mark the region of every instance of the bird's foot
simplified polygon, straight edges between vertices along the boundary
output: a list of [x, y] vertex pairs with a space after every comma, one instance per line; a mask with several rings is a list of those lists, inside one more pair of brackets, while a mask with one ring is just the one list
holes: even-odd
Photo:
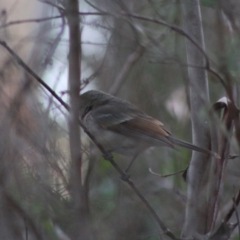
[[126, 172], [124, 171], [121, 175], [120, 177], [122, 179], [120, 180], [127, 181], [130, 179], [130, 175]]
[[107, 151], [103, 154], [103, 158], [106, 160], [111, 162], [113, 159], [113, 157], [111, 153]]

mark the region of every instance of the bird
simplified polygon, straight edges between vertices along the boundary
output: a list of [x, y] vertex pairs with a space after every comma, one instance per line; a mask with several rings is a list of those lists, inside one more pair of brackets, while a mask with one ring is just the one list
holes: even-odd
[[137, 107], [129, 102], [101, 91], [95, 90], [91, 90], [83, 93], [79, 96], [80, 102], [79, 116], [82, 121], [88, 130], [103, 147], [110, 153], [115, 152], [125, 156], [131, 156], [132, 160], [125, 172], [127, 172], [134, 161], [141, 153], [151, 147], [165, 146], [166, 147], [175, 148], [175, 146], [180, 146], [192, 150], [211, 155], [218, 158], [217, 154], [211, 151], [192, 144], [174, 137], [169, 131], [164, 128], [164, 124], [158, 120], [148, 115]]

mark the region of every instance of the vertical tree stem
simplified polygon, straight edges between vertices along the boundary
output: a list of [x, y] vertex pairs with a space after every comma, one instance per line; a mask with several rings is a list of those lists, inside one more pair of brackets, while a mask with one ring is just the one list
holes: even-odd
[[[183, 236], [190, 237], [194, 235], [194, 233], [199, 233], [204, 234], [206, 231], [207, 209], [207, 180], [209, 172], [209, 164], [210, 162], [207, 156], [201, 153], [193, 152], [192, 158], [187, 175], [188, 188], [187, 193], [187, 198], [186, 217], [183, 232]], [[190, 86], [190, 105], [191, 109], [192, 131], [193, 143], [203, 148], [208, 149], [210, 145], [209, 132], [209, 127], [206, 116], [204, 113], [205, 104], [208, 100], [209, 102], [207, 73], [205, 69], [188, 67], [188, 74]], [[185, 31], [204, 49], [204, 42], [200, 8], [199, 0], [182, 0], [183, 19]], [[187, 61], [189, 65], [204, 66], [205, 60], [200, 51], [188, 40], [186, 40]]]
[[79, 11], [79, 7], [78, 0], [67, 0], [66, 11], [69, 29], [69, 69], [68, 78], [70, 98], [70, 107], [69, 130], [70, 151], [71, 159], [71, 167], [70, 184], [72, 204], [73, 210], [73, 214], [75, 218], [73, 229], [75, 234], [75, 239], [89, 239], [88, 232], [88, 205], [85, 191], [87, 190], [82, 183], [82, 167], [81, 144], [80, 140], [79, 117], [79, 94], [80, 90], [81, 68], [81, 34], [79, 21], [80, 19], [78, 11]]

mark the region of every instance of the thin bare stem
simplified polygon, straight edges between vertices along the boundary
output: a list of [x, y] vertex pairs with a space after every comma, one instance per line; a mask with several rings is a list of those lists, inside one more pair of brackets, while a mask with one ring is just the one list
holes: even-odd
[[210, 72], [213, 75], [219, 80], [226, 90], [227, 86], [227, 84], [218, 72], [212, 68], [211, 69], [209, 58], [205, 50], [185, 31], [181, 28], [172, 24], [168, 23], [163, 20], [159, 20], [151, 18], [145, 17], [139, 15], [127, 13], [120, 13], [120, 15], [114, 14], [112, 14], [103, 10], [99, 8], [89, 1], [87, 0], [85, 0], [90, 6], [99, 11], [99, 14], [112, 16], [113, 17], [127, 16], [130, 17], [140, 20], [162, 25], [178, 33], [183, 36], [187, 39], [203, 54], [205, 61], [205, 65], [203, 68]]
[[149, 172], [152, 174], [160, 177], [163, 178], [176, 175], [182, 173], [186, 171], [186, 169], [181, 170], [173, 172], [173, 173], [162, 175], [155, 172], [150, 168], [149, 167]]
[[[29, 226], [36, 238], [37, 239], [39, 240], [43, 240], [42, 234], [39, 231], [34, 221], [22, 207], [9, 195], [6, 193], [5, 192], [5, 197], [7, 201], [11, 206], [24, 220], [26, 224], [27, 225]], [[26, 229], [26, 233], [27, 235], [27, 231]]]
[[[225, 217], [224, 220], [224, 222], [228, 222], [232, 216], [235, 210], [235, 208], [233, 204], [231, 208]], [[235, 205], [237, 205], [238, 206], [240, 202], [240, 191], [239, 189], [237, 196], [233, 199], [235, 199]]]
[[100, 13], [109, 15], [110, 16], [117, 17], [121, 16], [134, 18], [136, 19], [154, 23], [162, 25], [167, 27], [172, 30], [179, 33], [187, 38], [192, 44], [196, 46], [198, 50], [202, 53], [205, 59], [206, 63], [206, 67], [210, 66], [209, 65], [209, 58], [204, 50], [199, 44], [199, 43], [192, 38], [188, 33], [181, 28], [174, 25], [168, 23], [163, 20], [159, 20], [151, 18], [145, 17], [135, 14], [123, 12], [118, 15], [116, 14], [112, 14], [103, 10], [99, 8], [89, 1], [87, 0], [85, 0], [89, 5], [100, 12]]
[[43, 63], [42, 69], [43, 67], [43, 69], [48, 65], [56, 50], [61, 39], [65, 29], [65, 18], [63, 13], [60, 8], [57, 8], [61, 16], [61, 20], [62, 20], [60, 32], [59, 32], [53, 42], [50, 44], [49, 49], [47, 55], [44, 60]]
[[[41, 85], [61, 104], [67, 111], [70, 111], [70, 107], [60, 98], [56, 92], [51, 89], [30, 67], [9, 47], [5, 41], [0, 40], [0, 45], [2, 45], [14, 58], [18, 63], [24, 69]], [[144, 197], [139, 191], [132, 181], [128, 179], [124, 180], [126, 181], [136, 194], [141, 200], [150, 212], [158, 224], [159, 226], [167, 236], [174, 240], [178, 240], [177, 239], [171, 231], [165, 226], [163, 222], [151, 206]], [[124, 177], [126, 175], [125, 174], [121, 169], [114, 161], [112, 155], [107, 151], [104, 148], [96, 139], [94, 135], [91, 134], [79, 118], [79, 124], [83, 129], [85, 132], [94, 143], [100, 150], [103, 154], [104, 158], [110, 162], [115, 169], [120, 175]]]
[[120, 87], [123, 83], [126, 78], [126, 76], [129, 72], [133, 66], [142, 55], [143, 54], [145, 49], [148, 44], [148, 42], [143, 45], [138, 45], [134, 52], [129, 55], [126, 61], [121, 70], [117, 76], [115, 80], [113, 85], [111, 87], [109, 91], [110, 94], [115, 95], [117, 91], [118, 91]]
[[169, 237], [174, 240], [176, 240], [179, 238], [176, 238], [174, 234], [167, 228], [163, 222], [159, 217], [156, 212], [151, 206], [147, 200], [145, 198], [140, 192], [133, 182], [129, 179], [131, 178], [125, 178], [125, 172], [122, 171], [112, 158], [108, 159], [110, 162], [122, 177], [123, 181], [127, 182], [128, 184], [144, 204], [146, 207], [150, 212], [154, 218], [157, 222], [161, 229], [162, 229], [163, 233]]
[[235, 199], [236, 198], [231, 199], [233, 200], [233, 204], [236, 216], [238, 228], [239, 236], [239, 240], [240, 238], [240, 224], [239, 215], [237, 209], [237, 205]]
[[37, 18], [22, 20], [11, 21], [4, 24], [0, 25], [0, 29], [15, 25], [21, 24], [32, 23], [37, 23], [41, 22], [48, 21], [55, 19], [58, 19], [62, 17], [62, 15], [58, 15], [56, 16], [49, 17], [43, 18]]

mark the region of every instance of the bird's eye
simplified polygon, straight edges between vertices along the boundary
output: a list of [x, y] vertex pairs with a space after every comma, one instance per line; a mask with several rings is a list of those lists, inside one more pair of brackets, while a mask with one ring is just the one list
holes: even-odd
[[89, 106], [87, 106], [84, 111], [82, 115], [82, 120], [86, 115], [86, 114], [92, 110], [93, 106], [91, 105]]

